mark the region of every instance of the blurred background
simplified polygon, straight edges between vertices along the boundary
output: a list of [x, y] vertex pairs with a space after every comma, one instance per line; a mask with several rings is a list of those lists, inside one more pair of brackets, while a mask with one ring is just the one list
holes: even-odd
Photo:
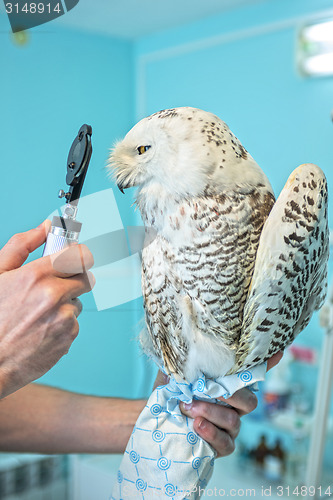
[[[91, 238], [90, 228], [99, 217], [105, 227], [100, 233], [142, 224], [132, 205], [134, 197], [129, 191], [124, 197], [109, 179], [105, 168], [110, 147], [141, 118], [161, 109], [180, 106], [193, 106], [213, 112], [225, 121], [266, 173], [277, 196], [292, 170], [302, 163], [314, 162], [324, 170], [330, 187], [333, 182], [333, 125], [331, 119], [333, 107], [333, 71], [332, 56], [325, 43], [310, 38], [308, 26], [333, 20], [333, 4], [328, 0], [172, 0], [164, 3], [148, 0], [81, 0], [76, 7], [58, 19], [14, 37], [2, 3], [0, 7], [0, 76], [1, 114], [0, 128], [1, 216], [0, 246], [4, 245], [11, 235], [35, 227], [61, 206], [56, 194], [64, 185], [68, 150], [80, 126], [85, 122], [93, 127], [93, 155], [82, 194], [90, 200], [84, 219], [86, 230], [82, 240]], [[260, 404], [254, 413], [244, 419], [236, 454], [218, 461], [212, 484], [243, 488], [249, 485], [269, 487], [273, 481], [290, 486], [299, 484], [304, 476], [309, 452], [309, 437], [314, 424], [313, 415], [325, 334], [316, 314], [278, 368], [269, 376], [259, 392]], [[83, 299], [85, 308], [80, 318], [81, 330], [70, 351], [40, 382], [87, 394], [135, 398], [148, 397], [157, 371], [139, 351], [136, 340], [142, 316], [142, 300], [139, 290], [139, 274], [134, 271], [131, 284], [124, 280], [122, 297], [102, 306], [92, 294]], [[2, 498], [99, 500], [105, 498], [118, 457], [40, 457], [40, 466], [46, 470], [38, 495], [24, 490], [23, 471], [14, 474], [13, 490], [3, 488]], [[333, 486], [333, 442], [330, 431], [333, 409], [331, 404], [322, 473], [323, 484]], [[0, 468], [4, 476], [29, 460], [36, 465], [36, 457], [1, 455]], [[117, 265], [109, 274], [105, 268], [99, 270], [104, 287], [115, 288]], [[109, 206], [88, 196], [111, 188]], [[60, 485], [57, 493], [50, 485], [56, 476]], [[39, 257], [42, 251], [36, 251], [33, 258]]]

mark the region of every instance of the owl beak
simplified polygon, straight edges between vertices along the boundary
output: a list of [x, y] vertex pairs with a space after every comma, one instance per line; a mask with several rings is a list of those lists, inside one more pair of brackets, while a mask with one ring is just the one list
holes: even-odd
[[124, 194], [124, 189], [127, 189], [136, 185], [136, 182], [133, 182], [133, 179], [128, 175], [124, 177], [119, 179], [117, 183], [117, 186], [122, 193]]
[[121, 180], [118, 184], [117, 182], [117, 186], [122, 193], [125, 194], [124, 191], [124, 189], [126, 189], [130, 187], [127, 183], [127, 186], [126, 183], [122, 181]]
[[124, 191], [124, 190], [121, 183], [119, 184], [117, 184], [117, 186], [122, 193], [125, 194]]

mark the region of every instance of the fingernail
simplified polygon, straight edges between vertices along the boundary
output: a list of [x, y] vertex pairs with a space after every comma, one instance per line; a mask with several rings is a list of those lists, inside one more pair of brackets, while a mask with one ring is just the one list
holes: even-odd
[[206, 427], [206, 421], [203, 419], [201, 419], [198, 425], [198, 429], [201, 431], [205, 429]]
[[183, 403], [183, 405], [184, 409], [188, 411], [192, 409], [193, 404], [192, 402], [190, 403]]
[[51, 226], [51, 221], [49, 219], [45, 219], [40, 225], [35, 228], [38, 230], [43, 229], [48, 231]]
[[89, 282], [91, 289], [93, 289], [96, 283], [96, 279], [93, 273], [89, 271], [87, 274]]

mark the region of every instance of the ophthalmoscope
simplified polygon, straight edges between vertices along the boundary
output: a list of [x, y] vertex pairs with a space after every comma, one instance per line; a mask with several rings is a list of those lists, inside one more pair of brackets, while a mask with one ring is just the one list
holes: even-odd
[[61, 189], [58, 194], [58, 198], [65, 198], [66, 202], [62, 216], [54, 216], [52, 222], [51, 228], [48, 234], [43, 254], [45, 256], [55, 253], [73, 244], [78, 243], [79, 235], [82, 227], [82, 223], [76, 220], [76, 216], [78, 207], [78, 203], [92, 153], [92, 147], [91, 140], [92, 130], [91, 126], [84, 124], [80, 129], [70, 149], [67, 162], [67, 169], [66, 182], [69, 187], [67, 192]]

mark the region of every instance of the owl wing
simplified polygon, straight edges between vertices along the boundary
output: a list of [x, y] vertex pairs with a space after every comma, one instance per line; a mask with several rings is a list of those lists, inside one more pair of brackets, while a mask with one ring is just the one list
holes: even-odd
[[260, 239], [253, 276], [244, 310], [242, 333], [236, 356], [237, 363], [234, 372], [244, 369], [264, 361], [293, 341], [296, 335], [302, 331], [309, 322], [313, 312], [321, 307], [324, 301], [327, 289], [327, 265], [329, 249], [329, 234], [327, 216], [327, 181], [320, 168], [312, 164], [304, 164], [297, 168], [290, 176], [274, 206], [264, 226]]
[[145, 352], [152, 357], [158, 365], [169, 373], [180, 373], [187, 353], [187, 347], [181, 334], [181, 312], [178, 306], [178, 296], [181, 286], [180, 280], [175, 272], [174, 265], [173, 253], [167, 240], [159, 235], [143, 249], [142, 260], [142, 289], [144, 301], [145, 317], [147, 330], [141, 331], [140, 342]]

